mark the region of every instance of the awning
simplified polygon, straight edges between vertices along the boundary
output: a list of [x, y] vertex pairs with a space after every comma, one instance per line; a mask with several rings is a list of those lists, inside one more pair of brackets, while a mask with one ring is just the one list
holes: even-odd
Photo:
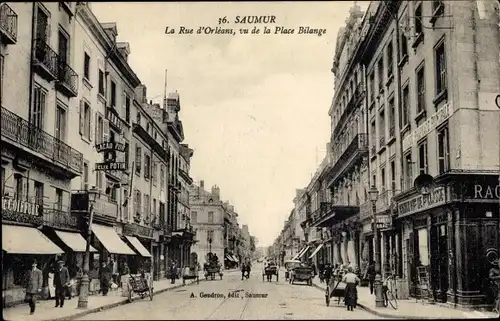
[[151, 255], [150, 253], [145, 247], [136, 237], [130, 236], [125, 236], [126, 238], [139, 253], [144, 257], [151, 257]]
[[239, 262], [239, 260], [236, 256], [232, 255], [232, 257], [234, 261], [235, 262]]
[[[60, 239], [69, 247], [75, 252], [85, 252], [86, 248], [86, 240], [78, 233], [59, 231], [55, 231], [55, 232]], [[90, 246], [90, 252], [97, 252], [97, 251], [94, 247]]]
[[323, 247], [324, 243], [321, 243], [313, 252], [309, 257], [309, 259], [312, 259], [322, 247]]
[[311, 247], [307, 246], [299, 252], [294, 258], [291, 259], [295, 260], [299, 260], [307, 251], [307, 250]]
[[2, 224], [2, 249], [8, 253], [17, 254], [38, 254], [42, 255], [47, 254], [61, 254], [65, 252], [55, 244], [40, 231], [37, 228], [31, 227], [12, 225], [6, 225]]
[[225, 258], [229, 261], [233, 261], [234, 263], [234, 260], [232, 256], [227, 254], [226, 253]]
[[92, 224], [92, 231], [106, 249], [109, 252], [113, 254], [136, 255], [134, 251], [122, 241], [118, 235], [113, 228], [97, 224]]

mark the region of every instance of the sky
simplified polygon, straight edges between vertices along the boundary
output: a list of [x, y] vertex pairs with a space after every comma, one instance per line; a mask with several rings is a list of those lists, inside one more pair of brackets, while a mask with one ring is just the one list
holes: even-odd
[[[221, 198], [230, 202], [238, 213], [240, 224], [248, 224], [250, 233], [257, 238], [259, 247], [271, 245], [282, 229], [284, 223], [294, 206], [293, 200], [297, 189], [306, 187], [325, 154], [330, 134], [330, 120], [328, 112], [333, 96], [334, 77], [331, 71], [337, 30], [344, 25], [353, 1], [338, 2], [235, 2], [105, 3], [92, 2], [91, 7], [100, 22], [117, 22], [118, 40], [129, 42], [131, 50], [129, 63], [148, 90], [147, 95], [150, 101], [161, 102], [164, 90], [165, 69], [167, 69], [167, 90], [179, 92], [181, 103], [180, 118], [183, 122], [185, 141], [194, 151], [190, 173], [196, 183], [203, 179], [208, 190], [214, 185], [219, 186]], [[220, 27], [235, 29], [236, 35], [199, 35], [195, 33], [200, 26], [217, 27], [224, 16], [230, 21]], [[248, 16], [275, 15], [276, 24], [234, 24], [236, 16]], [[272, 34], [239, 34], [239, 28], [269, 27]], [[299, 26], [327, 30], [323, 36], [297, 34]], [[274, 34], [275, 27], [294, 28], [296, 34]], [[194, 29], [194, 34], [177, 34], [181, 26]], [[177, 29], [175, 34], [165, 34], [166, 27]], [[361, 8], [366, 8], [368, 4], [360, 3]]]

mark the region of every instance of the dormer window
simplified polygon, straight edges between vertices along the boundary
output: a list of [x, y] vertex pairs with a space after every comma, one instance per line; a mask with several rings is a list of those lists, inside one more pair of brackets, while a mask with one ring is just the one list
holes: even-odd
[[140, 112], [138, 112], [136, 118], [136, 122], [139, 126], [141, 123], [141, 116]]

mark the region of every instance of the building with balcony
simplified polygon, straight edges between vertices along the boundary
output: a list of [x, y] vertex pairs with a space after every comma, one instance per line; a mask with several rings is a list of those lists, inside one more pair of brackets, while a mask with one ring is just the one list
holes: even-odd
[[217, 255], [221, 264], [223, 263], [225, 252], [225, 239], [224, 235], [225, 229], [224, 224], [226, 210], [223, 202], [220, 197], [220, 190], [218, 186], [213, 186], [210, 193], [204, 189], [204, 181], [200, 180], [199, 186], [193, 185], [190, 194], [190, 199], [191, 223], [196, 232], [196, 238], [197, 242], [192, 246], [192, 252], [196, 253], [199, 261], [202, 264], [207, 261], [207, 254], [210, 252]]
[[235, 210], [233, 205], [231, 205], [227, 202], [224, 202], [224, 207], [225, 211], [224, 216], [224, 263], [226, 268], [229, 268], [238, 266], [240, 261], [244, 258], [243, 247], [243, 243], [241, 240], [241, 235], [238, 220], [238, 215]]
[[167, 139], [165, 143], [169, 152], [169, 165], [167, 174], [167, 213], [166, 226], [171, 236], [165, 239], [168, 248], [166, 258], [170, 261], [176, 261], [178, 266], [184, 266], [189, 260], [190, 249], [195, 239], [195, 235], [187, 217], [186, 212], [190, 205], [186, 203], [187, 188], [192, 180], [189, 175], [189, 166], [193, 151], [187, 144], [181, 144], [184, 140], [184, 133], [182, 123], [179, 117], [179, 112], [181, 108], [179, 93], [171, 93], [164, 98], [163, 107], [151, 101], [147, 104], [146, 95], [146, 87], [143, 85], [136, 90], [137, 95], [142, 103], [143, 107], [161, 129]]
[[[76, 8], [74, 3], [4, 3], [0, 4], [0, 77], [2, 186], [2, 248], [6, 253], [2, 262], [7, 266], [3, 271], [3, 300], [6, 305], [22, 301], [24, 294], [22, 287], [23, 274], [34, 257], [38, 258], [40, 267], [52, 265], [55, 254], [59, 255], [68, 252], [67, 258], [71, 273], [75, 274], [73, 253], [82, 251], [70, 246], [60, 247], [45, 234], [77, 234], [77, 222], [70, 212], [71, 180], [83, 173], [83, 155], [68, 133], [68, 114], [79, 105], [75, 97], [78, 92], [78, 75], [74, 70], [75, 52], [69, 45], [73, 40], [75, 23], [74, 16]], [[47, 297], [46, 286], [41, 297]]]
[[[371, 4], [371, 15], [365, 22], [367, 30], [361, 55], [373, 93], [373, 100], [369, 104], [373, 130], [370, 134], [371, 153], [370, 172], [381, 194], [375, 210], [382, 212], [393, 203], [393, 230], [382, 233], [382, 263], [406, 281], [411, 296], [419, 294], [418, 273], [428, 273], [433, 300], [465, 306], [479, 306], [487, 304], [490, 296], [481, 284], [486, 279], [493, 255], [498, 258], [499, 238], [498, 192], [499, 150], [498, 135], [500, 124], [500, 112], [493, 102], [500, 89], [499, 41], [498, 15], [491, 1], [481, 8], [476, 1], [426, 1], [410, 2], [395, 1]], [[429, 195], [423, 195], [413, 187], [414, 179], [423, 173], [434, 177], [434, 187]]]

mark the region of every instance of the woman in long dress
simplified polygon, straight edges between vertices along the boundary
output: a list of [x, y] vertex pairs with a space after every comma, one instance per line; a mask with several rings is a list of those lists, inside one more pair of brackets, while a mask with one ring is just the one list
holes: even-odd
[[348, 267], [347, 273], [343, 276], [342, 281], [342, 282], [346, 283], [345, 294], [344, 300], [348, 311], [353, 311], [357, 304], [357, 284], [361, 283], [360, 282], [360, 280], [353, 272], [353, 271], [352, 267]]

